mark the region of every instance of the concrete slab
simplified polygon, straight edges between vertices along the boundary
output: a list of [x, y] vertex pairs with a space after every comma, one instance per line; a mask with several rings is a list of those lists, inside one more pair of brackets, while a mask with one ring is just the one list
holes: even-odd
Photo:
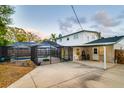
[[[103, 62], [93, 61], [84, 60], [82, 61], [76, 61], [76, 63], [78, 63], [92, 67], [94, 67], [104, 69], [104, 63]], [[117, 65], [113, 63], [112, 63], [107, 63], [107, 69], [108, 69], [113, 67]]]
[[47, 65], [40, 66], [35, 69], [20, 79], [16, 81], [16, 82], [9, 86], [9, 88], [92, 88], [115, 87], [124, 87], [124, 79], [123, 81], [124, 75], [124, 65], [118, 65], [110, 69], [105, 70], [94, 67], [86, 66], [78, 63], [70, 62], [62, 62], [64, 63], [60, 63]]
[[25, 76], [18, 80], [14, 83], [9, 86], [8, 88], [26, 88], [26, 87], [30, 88], [34, 88], [35, 86], [35, 85], [31, 78], [30, 74], [26, 74]]
[[76, 78], [86, 74], [89, 73], [91, 73], [99, 69], [93, 68], [86, 68], [86, 67], [79, 64], [73, 63], [68, 63], [64, 62], [66, 63], [61, 63], [48, 65], [40, 66], [38, 67], [34, 70], [30, 72], [31, 76], [32, 76], [34, 81], [35, 81], [35, 83], [33, 86], [30, 75], [28, 74], [20, 79], [16, 82], [9, 86], [10, 87], [19, 87], [17, 88], [24, 87], [35, 87], [36, 84], [36, 87], [43, 87], [41, 88], [48, 87], [53, 87], [62, 83]]

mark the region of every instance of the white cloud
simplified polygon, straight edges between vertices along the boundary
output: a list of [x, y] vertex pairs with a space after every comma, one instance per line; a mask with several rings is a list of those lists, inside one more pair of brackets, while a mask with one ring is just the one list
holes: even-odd
[[91, 25], [90, 28], [99, 28], [99, 26], [97, 25]]
[[[65, 19], [69, 22], [71, 22], [77, 24], [78, 24], [78, 22], [76, 18], [74, 17], [69, 17]], [[87, 23], [87, 21], [85, 17], [79, 17], [79, 18], [80, 23], [84, 24], [82, 23]]]
[[101, 25], [105, 27], [114, 27], [120, 25], [121, 21], [111, 17], [107, 12], [103, 11], [100, 11], [98, 12], [94, 15], [92, 19], [99, 25]]
[[112, 30], [114, 29], [112, 29], [107, 27], [101, 26], [98, 28], [99, 33], [100, 31], [102, 35], [102, 36], [107, 37], [116, 36], [118, 34]]
[[117, 16], [117, 19], [124, 19], [124, 12], [123, 10], [120, 14], [120, 15]]
[[[79, 30], [79, 25], [76, 19], [77, 18], [72, 17], [68, 17], [63, 20], [59, 20], [58, 23], [59, 21], [59, 28], [61, 32], [63, 35], [71, 33], [76, 31]], [[79, 17], [80, 23], [83, 24], [87, 23], [87, 21], [85, 17]]]

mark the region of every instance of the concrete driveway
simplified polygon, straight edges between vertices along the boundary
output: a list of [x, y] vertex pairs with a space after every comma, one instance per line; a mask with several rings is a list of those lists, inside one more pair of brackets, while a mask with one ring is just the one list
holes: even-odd
[[124, 89], [124, 66], [123, 64], [119, 64], [112, 68], [108, 69], [104, 71], [103, 69], [92, 67], [77, 63], [71, 62], [62, 62], [64, 63], [60, 63], [47, 65], [40, 66], [35, 69], [17, 81], [8, 87], [11, 88], [58, 88], [56, 87], [65, 88], [87, 88], [85, 87], [93, 88], [116, 87], [114, 88], [119, 87], [117, 88], [123, 87]]
[[85, 87], [84, 83], [83, 82], [87, 79], [91, 79], [99, 77], [99, 75], [101, 75], [103, 71], [102, 69], [95, 68], [84, 66], [84, 65], [71, 62], [62, 62], [64, 63], [59, 63], [55, 64], [47, 65], [40, 66], [35, 69], [20, 79], [16, 81], [16, 82], [9, 86], [9, 88], [42, 88], [59, 87]]

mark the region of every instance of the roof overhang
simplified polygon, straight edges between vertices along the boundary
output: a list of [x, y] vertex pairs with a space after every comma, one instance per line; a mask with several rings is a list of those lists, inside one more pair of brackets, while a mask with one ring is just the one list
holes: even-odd
[[85, 44], [82, 46], [101, 46], [108, 45], [112, 45], [116, 43], [114, 42], [109, 42], [107, 43], [97, 43]]
[[110, 42], [106, 43], [99, 43], [87, 44], [78, 45], [66, 46], [62, 46], [65, 47], [84, 47], [97, 46], [106, 46], [115, 44], [117, 42]]

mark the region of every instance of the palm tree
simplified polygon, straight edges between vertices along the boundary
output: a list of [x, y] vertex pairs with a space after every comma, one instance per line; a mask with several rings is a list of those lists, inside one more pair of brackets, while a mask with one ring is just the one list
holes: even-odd
[[54, 42], [56, 42], [57, 35], [54, 33], [52, 33], [50, 37], [50, 40]]

